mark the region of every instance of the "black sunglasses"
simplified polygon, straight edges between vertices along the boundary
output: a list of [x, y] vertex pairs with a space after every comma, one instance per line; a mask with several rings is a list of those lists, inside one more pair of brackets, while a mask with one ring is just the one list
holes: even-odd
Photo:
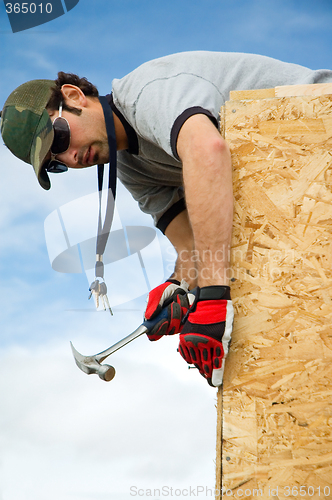
[[62, 101], [59, 106], [59, 115], [53, 122], [54, 137], [50, 152], [51, 152], [51, 159], [45, 168], [47, 172], [54, 173], [60, 173], [68, 171], [68, 166], [54, 157], [59, 154], [63, 153], [67, 151], [70, 145], [70, 140], [71, 136], [69, 123], [62, 115]]

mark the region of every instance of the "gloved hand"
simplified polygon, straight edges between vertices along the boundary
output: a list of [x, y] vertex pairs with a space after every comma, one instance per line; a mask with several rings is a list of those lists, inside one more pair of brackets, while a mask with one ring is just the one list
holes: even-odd
[[201, 375], [207, 379], [208, 383], [212, 386], [219, 386], [222, 384], [225, 360], [228, 350], [230, 344], [234, 313], [230, 295], [230, 288], [227, 286], [210, 286], [201, 288], [197, 287], [193, 292], [196, 296], [195, 301], [184, 319], [184, 325], [180, 336], [179, 351], [183, 358], [190, 364], [194, 364], [198, 369]]
[[168, 304], [168, 318], [160, 321], [147, 333], [149, 340], [153, 341], [158, 340], [165, 335], [172, 335], [181, 331], [182, 327], [181, 321], [189, 308], [189, 304], [187, 294], [189, 290], [188, 285], [183, 279], [180, 284], [180, 281], [169, 279], [164, 283], [151, 290], [147, 298], [147, 304], [144, 316], [144, 320], [150, 320], [157, 316], [164, 307]]

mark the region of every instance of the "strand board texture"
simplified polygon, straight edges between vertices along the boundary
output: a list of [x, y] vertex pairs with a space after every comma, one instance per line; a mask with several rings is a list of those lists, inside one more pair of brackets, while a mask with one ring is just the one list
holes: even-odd
[[227, 359], [223, 388], [218, 390], [217, 473], [216, 492], [222, 487], [229, 497], [252, 499], [320, 499], [332, 498], [332, 225], [332, 95], [306, 96], [234, 101], [229, 101], [224, 108], [224, 135], [231, 149], [234, 172], [235, 211], [232, 250], [232, 297], [235, 308], [235, 321], [230, 352]]

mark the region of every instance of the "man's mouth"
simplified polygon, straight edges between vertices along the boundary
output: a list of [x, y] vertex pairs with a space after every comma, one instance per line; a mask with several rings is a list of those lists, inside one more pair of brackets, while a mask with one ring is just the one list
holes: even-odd
[[93, 148], [95, 147], [89, 146], [85, 151], [81, 151], [81, 156], [79, 155], [78, 161], [79, 163], [83, 168], [86, 167], [92, 166], [98, 164], [98, 159], [99, 161], [98, 155], [98, 151]]
[[86, 165], [89, 165], [90, 163], [91, 149], [91, 145], [87, 150], [85, 154], [83, 159], [83, 163]]
[[96, 155], [94, 151], [91, 146], [89, 146], [83, 158], [83, 164], [89, 166], [91, 166], [95, 164], [95, 157]]

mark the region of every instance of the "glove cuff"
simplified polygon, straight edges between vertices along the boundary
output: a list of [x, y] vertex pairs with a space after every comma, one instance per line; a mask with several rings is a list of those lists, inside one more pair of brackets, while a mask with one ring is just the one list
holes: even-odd
[[216, 286], [197, 287], [198, 291], [197, 295], [195, 292], [196, 298], [197, 296], [197, 301], [208, 300], [221, 300], [219, 299], [227, 300], [231, 300], [230, 291], [230, 287], [225, 285], [226, 286], [222, 286], [214, 285]]
[[169, 278], [164, 282], [166, 283], [170, 283], [180, 286], [181, 284], [178, 280], [170, 278]]
[[216, 285], [215, 286], [197, 287], [190, 292], [195, 296], [195, 298], [191, 306], [182, 320], [183, 325], [187, 319], [189, 314], [195, 312], [197, 307], [197, 302], [216, 300], [224, 300], [229, 301], [231, 300], [230, 291], [230, 287], [225, 285], [226, 286], [222, 286]]

